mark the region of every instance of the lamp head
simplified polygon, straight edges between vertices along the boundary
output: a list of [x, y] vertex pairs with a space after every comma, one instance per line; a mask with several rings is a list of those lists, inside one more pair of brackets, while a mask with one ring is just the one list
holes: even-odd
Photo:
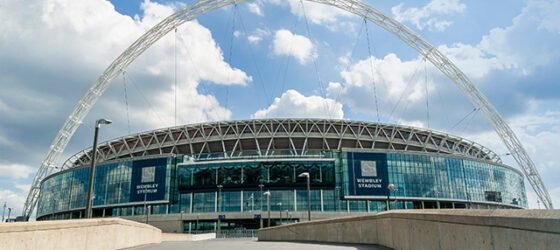
[[268, 196], [270, 195], [270, 191], [267, 191], [262, 194]]
[[300, 174], [299, 173], [298, 177], [309, 177], [309, 172], [304, 172]]
[[113, 123], [112, 122], [112, 121], [107, 119], [101, 118], [103, 119], [98, 119], [96, 122], [96, 127], [99, 127], [101, 124], [106, 125]]
[[389, 184], [387, 188], [392, 191], [396, 189], [394, 184], [390, 183], [392, 184]]

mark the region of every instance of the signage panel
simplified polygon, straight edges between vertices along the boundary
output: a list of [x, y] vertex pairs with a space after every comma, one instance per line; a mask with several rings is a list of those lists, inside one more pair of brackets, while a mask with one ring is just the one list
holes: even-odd
[[156, 159], [150, 159], [134, 161], [132, 169], [132, 175], [130, 197], [130, 202], [151, 201], [161, 200], [165, 199], [166, 183], [166, 178], [167, 158], [158, 158]]
[[349, 186], [348, 195], [355, 196], [377, 196], [386, 195], [388, 182], [387, 158], [386, 154], [380, 153], [350, 152], [347, 152], [347, 166], [349, 181]]

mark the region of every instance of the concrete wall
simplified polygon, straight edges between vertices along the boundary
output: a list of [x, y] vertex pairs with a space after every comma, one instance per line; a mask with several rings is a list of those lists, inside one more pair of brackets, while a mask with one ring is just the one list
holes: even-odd
[[[180, 214], [174, 214], [172, 215], [149, 215], [148, 224], [157, 228], [161, 230], [166, 233], [183, 233], [183, 224], [180, 218]], [[128, 216], [123, 218], [128, 220], [135, 221], [145, 224], [146, 220], [146, 216]]]
[[[265, 226], [266, 224], [268, 216], [267, 212], [254, 211], [252, 212], [231, 212], [209, 213], [159, 214], [153, 214], [148, 216], [148, 224], [156, 227], [167, 233], [183, 233], [183, 220], [186, 224], [189, 221], [193, 222], [197, 220], [204, 221], [217, 220], [219, 214], [224, 214], [227, 220], [245, 219], [252, 220], [255, 214], [261, 214]], [[351, 213], [343, 212], [318, 212], [316, 213], [312, 213], [312, 220], [335, 218], [347, 216]], [[300, 221], [307, 221], [307, 211], [300, 211], [298, 212], [290, 211], [289, 214], [290, 219], [296, 219]], [[146, 219], [146, 215], [140, 215], [136, 216], [123, 216], [124, 219], [145, 223]], [[286, 220], [287, 214], [283, 211], [281, 217], [279, 211], [271, 211], [271, 219], [276, 220], [281, 219]], [[367, 215], [372, 213], [367, 213], [352, 213], [352, 215]]]
[[0, 249], [85, 249], [89, 250], [102, 249], [117, 249], [153, 243], [160, 243], [162, 239], [161, 230], [151, 226], [135, 222], [117, 218], [110, 218], [106, 219], [90, 219], [72, 220], [29, 222], [5, 223], [0, 224]]
[[560, 210], [401, 210], [370, 215], [308, 222], [263, 229], [259, 230], [259, 241], [304, 241], [375, 244], [397, 249], [560, 249]]

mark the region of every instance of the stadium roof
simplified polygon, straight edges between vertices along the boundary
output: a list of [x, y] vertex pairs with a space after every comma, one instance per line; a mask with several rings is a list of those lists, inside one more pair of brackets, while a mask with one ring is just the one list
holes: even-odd
[[[405, 151], [447, 154], [493, 162], [501, 163], [499, 156], [489, 149], [475, 142], [459, 137], [427, 129], [407, 126], [345, 120], [313, 119], [263, 119], [259, 120], [242, 120], [202, 123], [158, 129], [125, 136], [100, 143], [98, 147], [98, 162], [111, 160], [169, 154], [188, 155], [197, 158], [203, 156], [214, 155], [222, 158], [247, 157], [273, 157], [277, 155], [289, 155], [294, 157], [317, 154], [326, 151], [338, 151], [346, 148], [388, 151]], [[90, 164], [91, 147], [78, 153], [69, 158], [63, 165], [63, 169]]]

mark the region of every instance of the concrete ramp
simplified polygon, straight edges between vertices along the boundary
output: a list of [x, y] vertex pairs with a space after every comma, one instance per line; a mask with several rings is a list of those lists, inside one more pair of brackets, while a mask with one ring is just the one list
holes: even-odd
[[163, 240], [161, 230], [149, 225], [117, 218], [109, 218], [107, 219], [91, 219], [71, 220], [28, 222], [6, 223], [0, 224], [0, 249], [15, 249], [19, 250], [24, 249], [80, 249], [95, 250], [118, 249], [153, 243], [159, 243]]
[[373, 215], [350, 217], [300, 223], [269, 228], [259, 230], [259, 241], [299, 241], [365, 244], [374, 244], [396, 249], [560, 249], [560, 210], [398, 210]]

